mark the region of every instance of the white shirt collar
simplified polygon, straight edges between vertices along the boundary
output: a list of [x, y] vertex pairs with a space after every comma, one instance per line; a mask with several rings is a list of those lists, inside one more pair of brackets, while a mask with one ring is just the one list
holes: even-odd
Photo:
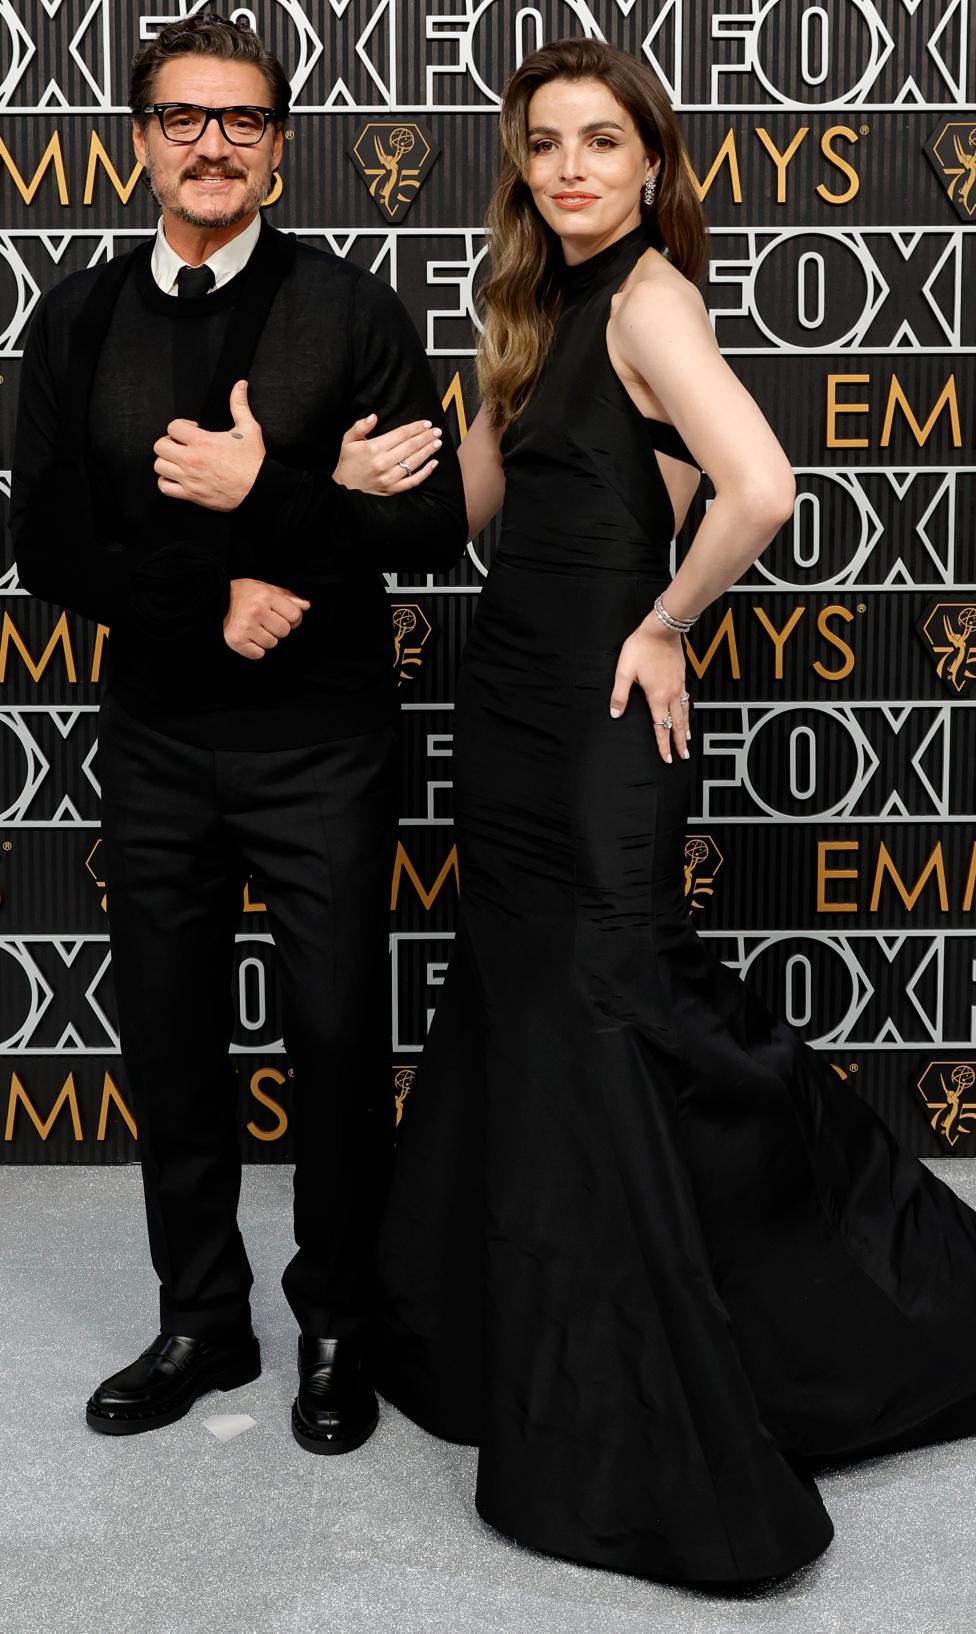
[[[261, 229], [261, 216], [259, 211], [248, 227], [210, 256], [205, 263], [213, 271], [215, 279], [214, 290], [219, 289], [245, 267], [256, 245]], [[177, 256], [166, 240], [161, 217], [157, 225], [152, 255], [151, 266], [154, 279], [162, 292], [177, 296], [177, 274], [186, 263]]]

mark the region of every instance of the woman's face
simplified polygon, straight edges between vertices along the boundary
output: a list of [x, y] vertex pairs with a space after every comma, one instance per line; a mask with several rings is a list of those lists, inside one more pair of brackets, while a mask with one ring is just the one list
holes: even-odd
[[528, 105], [528, 162], [526, 180], [541, 218], [559, 235], [567, 262], [580, 262], [639, 224], [641, 193], [648, 174], [658, 174], [660, 159], [647, 153], [632, 118], [602, 81], [590, 78], [574, 81], [557, 78], [536, 90]]

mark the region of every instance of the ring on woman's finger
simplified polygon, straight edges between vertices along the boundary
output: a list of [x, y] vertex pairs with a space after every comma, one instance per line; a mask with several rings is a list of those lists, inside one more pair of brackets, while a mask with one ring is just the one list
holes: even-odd
[[687, 693], [683, 693], [680, 698], [680, 704], [684, 705], [690, 702], [690, 695]]
[[655, 727], [671, 729], [673, 725], [673, 717], [669, 712], [662, 720], [658, 721], [654, 720], [653, 723]]
[[413, 473], [412, 469], [405, 460], [401, 459], [396, 462], [408, 475], [412, 475]]

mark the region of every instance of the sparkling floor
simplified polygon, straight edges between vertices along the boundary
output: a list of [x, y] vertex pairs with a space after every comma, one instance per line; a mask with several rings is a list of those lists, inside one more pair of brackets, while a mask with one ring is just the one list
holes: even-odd
[[[132, 1357], [155, 1332], [156, 1290], [145, 1248], [138, 1169], [0, 1168], [0, 1626], [5, 1634], [400, 1634], [859, 1634], [962, 1634], [976, 1627], [972, 1518], [976, 1511], [976, 1441], [950, 1444], [860, 1465], [820, 1481], [838, 1536], [821, 1561], [760, 1599], [721, 1600], [551, 1561], [503, 1541], [480, 1521], [473, 1506], [475, 1453], [430, 1439], [390, 1408], [366, 1449], [342, 1459], [313, 1459], [294, 1444], [287, 1419], [295, 1385], [293, 1325], [277, 1280], [290, 1251], [290, 1170], [270, 1167], [246, 1171], [241, 1220], [256, 1274], [255, 1311], [266, 1368], [259, 1381], [231, 1394], [207, 1396], [182, 1422], [145, 1436], [107, 1439], [86, 1430], [82, 1406], [94, 1383]], [[203, 1426], [213, 1413], [249, 1413], [256, 1427], [222, 1445]], [[933, 1167], [976, 1205], [976, 1164], [943, 1162]]]

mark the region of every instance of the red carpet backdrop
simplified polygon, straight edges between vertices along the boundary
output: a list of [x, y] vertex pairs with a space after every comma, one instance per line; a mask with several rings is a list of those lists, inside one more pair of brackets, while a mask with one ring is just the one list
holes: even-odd
[[[399, 291], [429, 349], [455, 435], [462, 437], [477, 408], [472, 369], [473, 296], [484, 264], [483, 214], [495, 162], [498, 93], [521, 57], [547, 38], [575, 34], [608, 38], [655, 68], [683, 114], [692, 166], [714, 231], [706, 299], [724, 352], [770, 418], [798, 473], [796, 514], [746, 580], [703, 617], [688, 645], [701, 785], [685, 851], [687, 908], [722, 958], [756, 984], [920, 1155], [976, 1155], [976, 827], [971, 814], [976, 745], [976, 462], [976, 21], [971, 0], [441, 0], [264, 0], [223, 12], [252, 20], [285, 62], [294, 93], [293, 133], [268, 208], [274, 223], [375, 272]], [[110, 633], [22, 592], [7, 542], [0, 568], [0, 1037], [0, 1146], [7, 1162], [129, 1161], [139, 1150], [117, 1043], [99, 838], [96, 702]], [[116, 255], [153, 230], [156, 212], [133, 166], [125, 101], [130, 53], [169, 20], [206, 9], [187, 0], [0, 0], [0, 465], [8, 468], [24, 331], [39, 297], [67, 273]], [[376, 993], [377, 1026], [392, 1007], [391, 1097], [409, 1118], [413, 1079], [449, 952], [460, 881], [451, 818], [452, 695], [456, 668], [493, 548], [483, 535], [449, 578], [390, 579], [391, 661], [398, 668], [408, 749], [399, 844], [391, 881], [390, 988]], [[275, 999], [274, 954], [261, 901], [243, 902], [233, 1048], [241, 1077], [241, 1138], [251, 1160], [287, 1158], [289, 1082]]]

